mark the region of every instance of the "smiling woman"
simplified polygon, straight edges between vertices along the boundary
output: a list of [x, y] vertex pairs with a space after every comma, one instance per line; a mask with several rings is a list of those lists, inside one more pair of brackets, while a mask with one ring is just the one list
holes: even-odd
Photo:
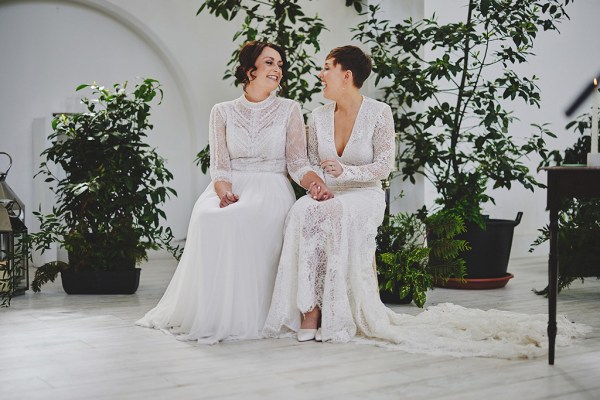
[[246, 44], [240, 51], [236, 77], [243, 84], [244, 94], [237, 99], [215, 105], [211, 112], [209, 127], [211, 183], [197, 201], [192, 212], [184, 254], [168, 288], [158, 305], [137, 322], [138, 325], [160, 329], [166, 328], [177, 334], [179, 339], [210, 343], [231, 339], [258, 339], [270, 304], [277, 264], [281, 249], [284, 220], [295, 198], [287, 173], [298, 183], [307, 189], [317, 185], [321, 190], [312, 189], [315, 196], [327, 196], [327, 187], [311, 168], [307, 160], [304, 122], [299, 105], [291, 100], [276, 97], [273, 93], [285, 77], [286, 64], [284, 52], [276, 45], [254, 41]]
[[[258, 45], [251, 47], [246, 46], [241, 50], [239, 55], [240, 63], [236, 70], [235, 76], [237, 82], [242, 84], [247, 97], [250, 95], [246, 90], [248, 83], [252, 82], [256, 88], [268, 93], [274, 90], [273, 82], [277, 88], [285, 79], [287, 74], [287, 62], [282, 49], [277, 46], [261, 42]], [[252, 102], [258, 100], [249, 98]]]
[[[384, 216], [385, 199], [380, 180], [388, 177], [394, 161], [395, 139], [394, 125], [390, 106], [362, 95], [360, 90], [371, 69], [371, 59], [356, 46], [343, 46], [330, 52], [319, 75], [323, 83], [323, 95], [332, 102], [314, 110], [308, 122], [309, 132], [308, 154], [311, 165], [322, 171], [325, 182], [333, 190], [332, 200], [317, 202], [308, 196], [299, 199], [288, 215], [283, 249], [272, 303], [264, 332], [266, 336], [281, 337], [296, 332], [298, 340], [349, 341], [357, 332], [372, 335], [372, 326], [364, 319], [377, 316], [363, 307], [379, 300], [372, 263], [375, 252], [375, 236]], [[321, 328], [317, 330], [320, 320]]]

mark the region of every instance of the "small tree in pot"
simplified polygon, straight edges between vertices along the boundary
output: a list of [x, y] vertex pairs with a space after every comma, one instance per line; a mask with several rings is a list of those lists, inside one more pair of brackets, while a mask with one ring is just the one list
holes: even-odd
[[521, 141], [509, 133], [510, 126], [517, 119], [507, 107], [511, 101], [520, 100], [531, 106], [539, 107], [540, 96], [535, 77], [521, 76], [510, 67], [524, 62], [532, 55], [532, 43], [540, 30], [557, 31], [557, 23], [568, 17], [563, 8], [570, 0], [527, 0], [521, 1], [469, 0], [465, 11], [465, 21], [440, 25], [435, 18], [414, 21], [409, 19], [397, 24], [379, 18], [379, 6], [370, 6], [369, 18], [357, 27], [355, 37], [370, 46], [378, 83], [382, 82], [382, 100], [391, 105], [395, 113], [396, 131], [401, 134], [397, 162], [403, 179], [415, 180], [415, 175], [422, 174], [431, 181], [438, 193], [435, 203], [442, 209], [462, 217], [470, 230], [474, 226], [485, 227], [482, 205], [494, 201], [488, 190], [499, 188], [510, 189], [515, 182], [530, 190], [543, 186], [531, 173], [525, 161], [531, 155], [547, 156], [545, 136], [554, 136], [545, 126], [535, 125], [532, 133]]
[[[63, 272], [63, 287], [66, 273], [70, 278], [79, 276], [87, 280], [81, 288], [70, 289], [72, 293], [87, 292], [136, 292], [140, 269], [135, 269], [136, 263], [146, 259], [148, 250], [164, 246], [175, 256], [179, 256], [179, 249], [171, 245], [173, 235], [170, 229], [161, 226], [161, 218], [165, 218], [165, 212], [159, 208], [171, 194], [177, 195], [173, 189], [164, 185], [172, 179], [163, 159], [144, 140], [153, 126], [149, 123], [150, 103], [159, 95], [162, 100], [162, 90], [157, 80], [145, 79], [127, 94], [127, 84], [115, 84], [112, 91], [94, 84], [80, 85], [77, 89], [91, 88], [95, 99], [82, 99], [88, 112], [55, 117], [52, 123], [53, 133], [49, 136], [53, 144], [41, 154], [47, 159], [41, 165], [39, 174], [46, 176], [46, 181], [54, 184], [57, 204], [49, 215], [34, 213], [40, 222], [40, 231], [31, 235], [32, 246], [42, 252], [55, 243], [67, 250], [69, 255], [68, 263], [56, 261], [42, 265], [37, 269], [32, 285], [34, 291], [38, 291], [43, 284], [56, 278], [59, 272]], [[128, 271], [135, 281], [119, 289], [98, 287], [99, 271]], [[54, 175], [48, 163], [57, 164], [64, 172], [64, 179]]]

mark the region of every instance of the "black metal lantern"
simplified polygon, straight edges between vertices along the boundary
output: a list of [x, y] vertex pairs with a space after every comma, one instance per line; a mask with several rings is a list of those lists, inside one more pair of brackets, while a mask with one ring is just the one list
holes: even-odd
[[24, 220], [25, 216], [24, 205], [12, 190], [5, 180], [8, 172], [12, 164], [12, 158], [6, 153], [0, 152], [8, 157], [10, 164], [5, 172], [0, 172], [0, 294], [4, 303], [8, 303], [12, 296], [24, 293], [29, 287], [27, 237], [28, 232]]

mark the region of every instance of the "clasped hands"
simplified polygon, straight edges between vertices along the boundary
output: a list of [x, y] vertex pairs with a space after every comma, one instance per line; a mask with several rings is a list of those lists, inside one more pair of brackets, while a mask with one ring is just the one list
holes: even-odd
[[[319, 177], [317, 181], [312, 181], [309, 185], [307, 193], [312, 198], [318, 201], [322, 201], [330, 199], [334, 197], [333, 193], [324, 183]], [[240, 197], [231, 191], [231, 184], [219, 182], [215, 187], [220, 200], [219, 207], [222, 208], [226, 207], [238, 201]], [[333, 177], [337, 177], [341, 175], [343, 171], [343, 168], [337, 160], [330, 159], [321, 161], [320, 165], [324, 172], [324, 173]]]
[[[327, 186], [323, 182], [319, 183], [312, 181], [308, 189], [307, 193], [314, 199], [318, 201], [322, 201], [330, 199], [334, 197], [334, 195]], [[324, 173], [333, 177], [338, 177], [343, 171], [341, 164], [336, 160], [323, 160], [320, 164], [321, 168], [323, 169]]]

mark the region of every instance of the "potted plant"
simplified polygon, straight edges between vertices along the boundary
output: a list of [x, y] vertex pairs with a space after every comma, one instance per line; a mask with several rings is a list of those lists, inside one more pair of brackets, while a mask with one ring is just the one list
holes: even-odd
[[452, 277], [459, 279], [464, 278], [465, 272], [464, 260], [459, 255], [468, 249], [467, 241], [455, 238], [466, 229], [464, 223], [459, 216], [442, 212], [425, 217], [424, 213], [418, 214], [400, 213], [394, 216], [385, 216], [376, 239], [377, 243], [376, 258], [379, 287], [382, 301], [388, 303], [406, 304], [412, 301], [419, 307], [423, 307], [426, 301], [426, 291], [434, 287], [434, 283], [445, 282]]
[[[126, 84], [114, 84], [112, 90], [93, 84], [79, 85], [77, 91], [90, 87], [94, 99], [81, 99], [88, 112], [58, 116], [52, 121], [51, 146], [41, 153], [45, 160], [41, 165], [39, 173], [52, 183], [57, 202], [50, 214], [33, 213], [40, 222], [40, 231], [30, 235], [31, 244], [37, 250], [45, 251], [55, 243], [68, 251], [68, 263], [54, 261], [38, 267], [32, 285], [33, 291], [39, 291], [41, 286], [61, 273], [63, 286], [67, 293], [135, 293], [139, 283], [140, 269], [135, 265], [146, 258], [148, 250], [164, 246], [176, 257], [180, 250], [170, 244], [173, 236], [170, 228], [163, 228], [161, 221], [166, 215], [160, 207], [171, 194], [176, 195], [176, 191], [165, 185], [172, 179], [172, 175], [165, 166], [165, 161], [144, 141], [152, 127], [149, 121], [152, 101], [159, 95], [159, 105], [162, 98], [162, 90], [158, 81], [144, 78], [130, 94]], [[64, 173], [64, 177], [57, 177], [51, 172], [50, 163], [57, 165]]]
[[[569, 287], [572, 282], [578, 279], [583, 282], [584, 278], [591, 277], [600, 278], [600, 199], [566, 199], [560, 208], [558, 222], [558, 291]], [[591, 115], [586, 113], [567, 124], [566, 129], [572, 129], [581, 135], [573, 146], [564, 150], [564, 154], [556, 150], [549, 153], [547, 159], [543, 160], [540, 166], [558, 165], [585, 165], [587, 157], [591, 147], [591, 138], [589, 134], [591, 127]], [[548, 224], [539, 230], [540, 234], [532, 244], [529, 250], [531, 252], [538, 246], [549, 240], [549, 228]], [[541, 290], [534, 290], [535, 294], [548, 295], [548, 287]]]
[[[504, 224], [512, 242], [512, 231], [521, 218], [511, 221], [487, 219], [482, 213], [483, 204], [494, 202], [490, 189], [510, 188], [517, 183], [530, 190], [544, 186], [532, 175], [525, 159], [531, 155], [546, 157], [545, 137], [554, 135], [543, 125], [534, 125], [532, 133], [521, 141], [510, 134], [510, 127], [516, 118], [508, 108], [511, 101], [519, 100], [533, 107], [539, 107], [540, 94], [535, 82], [537, 78], [519, 75], [512, 67], [525, 62], [532, 54], [533, 41], [540, 30], [557, 31], [557, 23], [568, 17], [563, 8], [571, 0], [529, 0], [519, 1], [469, 0], [465, 11], [465, 21], [440, 25], [434, 17], [417, 21], [409, 19], [396, 24], [379, 17], [379, 6], [372, 6], [365, 21], [357, 26], [355, 38], [370, 46], [376, 72], [376, 83], [381, 83], [381, 99], [391, 106], [395, 115], [396, 131], [400, 133], [397, 163], [401, 176], [415, 183], [415, 175], [422, 174], [432, 183], [438, 194], [435, 203], [437, 208], [462, 217], [467, 225], [467, 234], [483, 235], [496, 229], [491, 227], [496, 220]], [[476, 266], [467, 261], [467, 277], [477, 277]], [[483, 254], [484, 259], [500, 259], [508, 261], [508, 254], [497, 255]], [[473, 246], [472, 253], [476, 253], [479, 246]], [[465, 236], [470, 243], [473, 237]]]

